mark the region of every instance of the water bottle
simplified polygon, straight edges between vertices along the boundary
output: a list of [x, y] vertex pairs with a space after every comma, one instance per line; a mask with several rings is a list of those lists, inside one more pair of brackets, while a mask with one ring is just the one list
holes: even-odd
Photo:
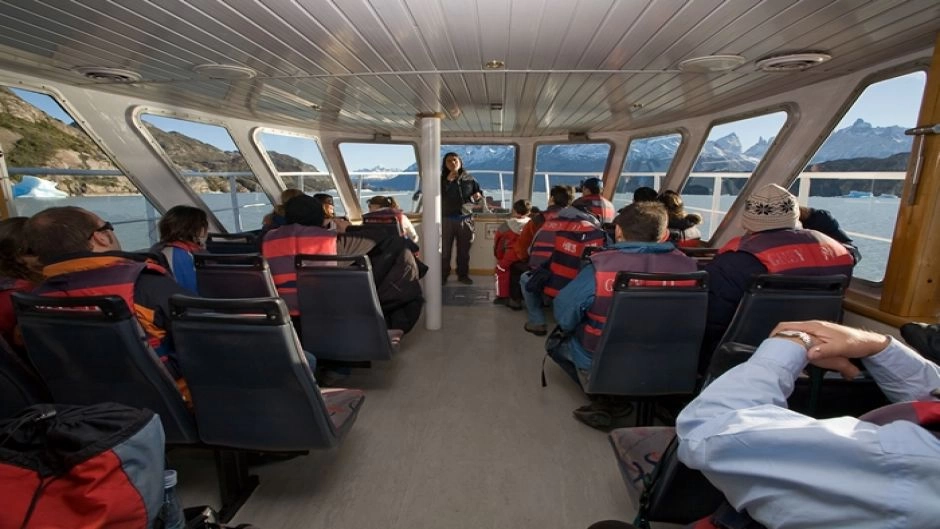
[[165, 488], [164, 501], [162, 509], [162, 515], [164, 522], [164, 529], [184, 529], [186, 524], [185, 517], [183, 511], [182, 505], [176, 492], [177, 474], [175, 470], [168, 469], [164, 471], [164, 486]]

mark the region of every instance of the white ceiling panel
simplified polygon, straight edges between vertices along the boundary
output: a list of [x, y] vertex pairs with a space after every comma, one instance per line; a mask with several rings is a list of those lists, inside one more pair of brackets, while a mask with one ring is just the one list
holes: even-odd
[[[927, 60], [940, 28], [940, 2], [933, 0], [689, 0], [225, 0], [0, 0], [0, 66], [62, 83], [93, 84], [71, 69], [81, 66], [131, 69], [145, 78], [135, 85], [101, 84], [101, 90], [246, 119], [303, 126], [318, 121], [321, 128], [360, 133], [415, 134], [415, 114], [442, 111], [444, 136], [539, 136], [581, 132], [623, 130], [687, 116], [718, 111], [915, 52]], [[805, 50], [827, 51], [834, 59], [808, 72], [777, 74], [756, 71], [754, 62], [768, 55]], [[741, 54], [747, 62], [730, 72], [701, 74], [679, 73], [680, 60], [710, 54]], [[211, 62], [252, 67], [259, 74], [252, 80], [232, 81], [200, 79], [192, 67]], [[484, 70], [483, 63], [493, 59], [506, 61], [503, 71]], [[503, 104], [501, 123], [490, 110], [493, 103]]]

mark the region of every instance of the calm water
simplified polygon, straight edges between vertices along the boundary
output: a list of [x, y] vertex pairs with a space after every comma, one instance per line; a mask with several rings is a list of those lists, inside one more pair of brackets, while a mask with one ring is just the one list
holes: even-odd
[[[900, 199], [880, 197], [857, 198], [835, 197], [810, 197], [809, 206], [830, 211], [854, 240], [864, 257], [855, 270], [856, 277], [879, 281], [883, 278]], [[16, 202], [19, 214], [28, 216], [48, 207], [67, 205], [79, 206], [92, 211], [113, 224], [124, 248], [130, 250], [147, 248], [157, 240], [155, 222], [148, 222], [147, 218], [158, 219], [160, 214], [148, 207], [142, 196], [96, 196], [91, 197], [71, 197], [54, 199], [18, 198]], [[242, 232], [260, 228], [262, 217], [272, 209], [268, 197], [262, 193], [238, 193], [237, 197]], [[230, 232], [237, 232], [230, 194], [205, 194], [201, 197]], [[724, 215], [703, 212], [711, 207], [711, 197], [688, 195], [684, 197], [688, 211], [699, 211], [704, 217], [702, 232], [708, 236]], [[411, 192], [395, 195], [402, 208], [408, 211], [412, 209]], [[734, 202], [735, 196], [721, 196], [721, 208], [726, 210]], [[499, 190], [485, 193], [499, 200]], [[372, 194], [363, 193], [363, 203]]]

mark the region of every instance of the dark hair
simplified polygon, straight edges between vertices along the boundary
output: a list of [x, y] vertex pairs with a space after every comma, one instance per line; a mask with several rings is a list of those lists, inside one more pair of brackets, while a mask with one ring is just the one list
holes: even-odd
[[202, 230], [208, 230], [208, 217], [204, 210], [195, 207], [183, 205], [178, 205], [169, 209], [159, 221], [158, 226], [160, 237], [160, 242], [165, 243], [177, 241], [197, 243]]
[[25, 234], [29, 247], [42, 263], [47, 264], [56, 260], [62, 256], [91, 250], [90, 238], [99, 227], [95, 216], [85, 209], [73, 206], [63, 206], [45, 209], [29, 219], [25, 226]]
[[530, 201], [525, 199], [521, 199], [514, 202], [512, 208], [514, 212], [520, 215], [528, 215], [532, 209]]
[[654, 189], [649, 187], [640, 187], [635, 190], [633, 196], [633, 202], [652, 202], [657, 201], [658, 195]]
[[281, 217], [285, 216], [284, 209], [284, 205], [292, 198], [304, 194], [302, 190], [294, 188], [288, 188], [281, 192], [279, 199], [279, 204], [275, 206], [272, 213]]
[[680, 217], [684, 217], [685, 214], [684, 209], [684, 204], [680, 195], [676, 192], [672, 190], [666, 190], [661, 193], [658, 198], [659, 202], [663, 204], [670, 216]]
[[625, 241], [648, 242], [659, 242], [667, 226], [668, 218], [667, 213], [663, 205], [654, 201], [640, 201], [629, 205], [622, 209], [619, 215], [614, 219], [614, 223], [620, 227]]
[[594, 177], [585, 180], [581, 183], [581, 187], [582, 193], [585, 189], [591, 193], [589, 194], [600, 194], [603, 185], [601, 179]]
[[309, 226], [322, 227], [325, 219], [325, 209], [323, 203], [313, 197], [305, 195], [300, 195], [289, 200], [285, 205], [285, 217], [288, 224], [299, 224]]
[[11, 278], [28, 280], [36, 282], [41, 279], [22, 259], [22, 255], [27, 255], [30, 251], [27, 243], [24, 229], [28, 219], [27, 217], [14, 217], [0, 221], [0, 275]]
[[554, 206], [559, 207], [565, 207], [569, 205], [574, 198], [575, 193], [572, 186], [560, 185], [556, 185], [551, 188], [550, 195]]
[[442, 168], [441, 177], [444, 178], [449, 175], [450, 171], [447, 167], [446, 162], [447, 158], [452, 156], [457, 158], [460, 162], [460, 166], [458, 170], [458, 175], [462, 175], [466, 172], [464, 166], [462, 159], [457, 153], [453, 152], [447, 152], [442, 159]]
[[377, 206], [383, 208], [389, 208], [400, 209], [400, 208], [396, 200], [392, 196], [388, 196], [376, 195], [368, 200], [367, 204]]

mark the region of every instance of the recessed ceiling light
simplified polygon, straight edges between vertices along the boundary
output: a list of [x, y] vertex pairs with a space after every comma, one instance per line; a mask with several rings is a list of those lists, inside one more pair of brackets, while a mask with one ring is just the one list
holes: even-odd
[[504, 69], [505, 65], [504, 61], [496, 59], [487, 61], [484, 65], [484, 68], [487, 69], [493, 70]]
[[755, 63], [757, 68], [762, 71], [769, 72], [782, 72], [801, 71], [818, 65], [828, 61], [832, 58], [828, 53], [820, 52], [800, 52], [775, 55], [760, 59]]
[[192, 70], [201, 76], [211, 79], [238, 80], [241, 79], [250, 79], [255, 77], [258, 73], [253, 69], [248, 67], [232, 64], [224, 64], [209, 63], [193, 66]]
[[137, 72], [125, 69], [93, 66], [73, 67], [73, 71], [89, 79], [99, 82], [124, 83], [133, 83], [141, 80], [142, 76]]
[[739, 55], [711, 55], [692, 58], [681, 61], [678, 66], [683, 72], [696, 73], [703, 73], [722, 72], [731, 70], [745, 63], [746, 59]]

